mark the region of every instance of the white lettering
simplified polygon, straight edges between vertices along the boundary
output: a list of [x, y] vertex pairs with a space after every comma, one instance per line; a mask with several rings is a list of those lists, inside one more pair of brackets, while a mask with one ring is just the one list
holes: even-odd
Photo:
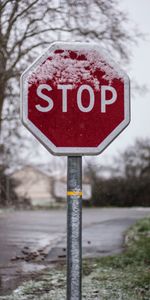
[[36, 109], [40, 111], [41, 112], [46, 112], [50, 111], [53, 107], [54, 105], [53, 100], [49, 97], [47, 95], [43, 94], [42, 90], [44, 89], [50, 91], [52, 90], [51, 86], [50, 86], [46, 84], [40, 84], [37, 89], [37, 95], [42, 99], [48, 103], [48, 105], [44, 107], [40, 105], [41, 104], [36, 105]]
[[[89, 85], [84, 84], [79, 87], [79, 88], [77, 92], [77, 104], [80, 111], [85, 113], [89, 112], [93, 109], [95, 102], [95, 96], [93, 88]], [[117, 92], [115, 88], [111, 86], [102, 85], [99, 90], [101, 102], [101, 113], [106, 113], [107, 104], [108, 105], [110, 105], [114, 103], [117, 99]], [[52, 91], [52, 87], [50, 85], [46, 84], [40, 84], [37, 89], [37, 93], [38, 97], [47, 102], [47, 106], [43, 106], [40, 104], [35, 105], [36, 109], [41, 112], [47, 112], [51, 110], [54, 106], [54, 102], [50, 97], [43, 93], [43, 90]], [[56, 89], [62, 90], [62, 112], [66, 113], [68, 110], [68, 96], [67, 94], [68, 90], [69, 90], [73, 89], [73, 85], [69, 84], [67, 85], [59, 84]], [[84, 100], [88, 100], [88, 106], [84, 107], [83, 103]], [[109, 97], [106, 96], [107, 92], [111, 92], [111, 96], [108, 100], [107, 98]], [[84, 90], [88, 92], [88, 95], [83, 95]]]
[[[94, 95], [94, 93], [92, 87], [88, 85], [81, 85], [78, 90], [77, 95], [77, 102], [79, 109], [83, 112], [90, 112], [93, 108], [95, 100]], [[89, 104], [89, 106], [85, 107], [83, 106], [82, 101], [82, 93], [85, 89], [86, 90], [89, 92], [90, 99]]]
[[[107, 86], [103, 85], [102, 87], [101, 85], [101, 112], [104, 113], [106, 112], [106, 105], [109, 105], [115, 102], [117, 98], [117, 94], [116, 90], [112, 87], [111, 86]], [[112, 98], [108, 100], [106, 98], [106, 91], [110, 91], [112, 94]]]
[[62, 91], [62, 112], [67, 112], [67, 91], [68, 89], [72, 89], [74, 87], [71, 85], [58, 85], [58, 89], [61, 89]]

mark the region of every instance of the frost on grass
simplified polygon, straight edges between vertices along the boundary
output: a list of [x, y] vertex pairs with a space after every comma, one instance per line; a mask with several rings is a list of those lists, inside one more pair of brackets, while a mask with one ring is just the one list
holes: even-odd
[[[137, 293], [132, 289], [128, 292], [127, 286], [132, 282], [132, 278], [133, 274], [128, 274], [129, 278], [128, 279], [126, 275], [123, 270], [115, 270], [109, 267], [105, 268], [98, 265], [93, 267], [91, 263], [90, 269], [92, 268], [91, 272], [87, 275], [83, 276], [83, 284], [82, 299], [85, 300], [133, 300], [143, 300], [142, 296], [137, 298]], [[37, 281], [30, 281], [24, 284], [13, 292], [12, 296], [0, 297], [0, 300], [56, 300], [66, 300], [66, 280], [65, 269], [64, 269], [57, 271], [58, 270], [49, 271], [44, 275]], [[144, 298], [145, 300], [149, 300], [149, 298]]]
[[[150, 288], [149, 255], [150, 251], [149, 250], [150, 246], [149, 241], [150, 223], [150, 219], [146, 219], [139, 222], [132, 228], [131, 228], [127, 234], [131, 238], [126, 242], [129, 248], [127, 252], [119, 255], [98, 259], [93, 261], [85, 260], [83, 266], [83, 300], [150, 300]], [[62, 266], [57, 269], [46, 271], [44, 275], [37, 277], [37, 281], [30, 281], [24, 284], [20, 287], [10, 296], [0, 297], [0, 300], [66, 300], [66, 280], [65, 267]], [[136, 235], [136, 239], [132, 238]]]
[[41, 65], [37, 67], [35, 71], [29, 76], [28, 81], [29, 85], [40, 83], [40, 84], [44, 83], [49, 80], [53, 82], [54, 87], [59, 84], [72, 84], [74, 88], [81, 82], [86, 82], [86, 84], [89, 84], [98, 90], [100, 85], [100, 73], [104, 73], [101, 75], [104, 80], [108, 81], [109, 84], [111, 84], [111, 81], [116, 78], [118, 79], [122, 77], [120, 71], [116, 70], [113, 66], [106, 63], [105, 59], [102, 54], [101, 55], [97, 50], [92, 49], [88, 51], [82, 50], [75, 51], [63, 50], [57, 50], [53, 51], [50, 55]]
[[59, 300], [64, 300], [67, 298], [65, 297], [66, 291], [65, 293], [66, 287], [66, 281], [64, 272], [62, 272], [55, 270], [52, 272], [51, 270], [48, 272], [39, 279], [35, 280], [31, 280], [23, 284], [13, 292], [13, 294], [9, 296], [0, 297], [0, 300], [31, 300], [29, 299], [36, 300], [54, 300], [52, 299]]

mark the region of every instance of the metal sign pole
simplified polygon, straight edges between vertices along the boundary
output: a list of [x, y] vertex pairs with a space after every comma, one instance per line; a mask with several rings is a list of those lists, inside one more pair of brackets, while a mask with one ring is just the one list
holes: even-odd
[[67, 201], [68, 205], [67, 226], [67, 300], [81, 300], [81, 280], [82, 274], [81, 276], [82, 268], [82, 242], [81, 244], [82, 236], [82, 178], [82, 157], [80, 156], [73, 157], [69, 156], [68, 159], [68, 164], [67, 187]]

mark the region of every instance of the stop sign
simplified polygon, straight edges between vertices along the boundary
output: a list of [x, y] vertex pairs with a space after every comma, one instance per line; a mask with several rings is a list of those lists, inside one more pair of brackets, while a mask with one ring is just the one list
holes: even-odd
[[23, 73], [21, 78], [22, 102], [22, 119], [24, 124], [39, 140], [44, 146], [54, 154], [71, 155], [94, 154], [98, 154], [103, 151], [106, 147], [128, 124], [130, 119], [129, 106], [129, 78], [106, 54], [100, 47], [96, 45], [77, 43], [64, 43], [58, 42], [51, 45], [47, 51], [41, 56]]

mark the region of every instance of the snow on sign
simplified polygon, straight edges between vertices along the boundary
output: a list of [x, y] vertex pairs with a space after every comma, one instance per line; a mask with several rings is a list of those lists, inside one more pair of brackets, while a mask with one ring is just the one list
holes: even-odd
[[21, 78], [22, 100], [22, 119], [24, 124], [39, 140], [44, 146], [54, 154], [59, 155], [87, 155], [98, 154], [103, 151], [110, 142], [128, 125], [130, 116], [129, 109], [129, 78], [102, 50], [98, 45], [92, 45], [88, 43], [64, 43], [58, 42], [51, 45], [47, 51], [41, 56], [23, 73]]

